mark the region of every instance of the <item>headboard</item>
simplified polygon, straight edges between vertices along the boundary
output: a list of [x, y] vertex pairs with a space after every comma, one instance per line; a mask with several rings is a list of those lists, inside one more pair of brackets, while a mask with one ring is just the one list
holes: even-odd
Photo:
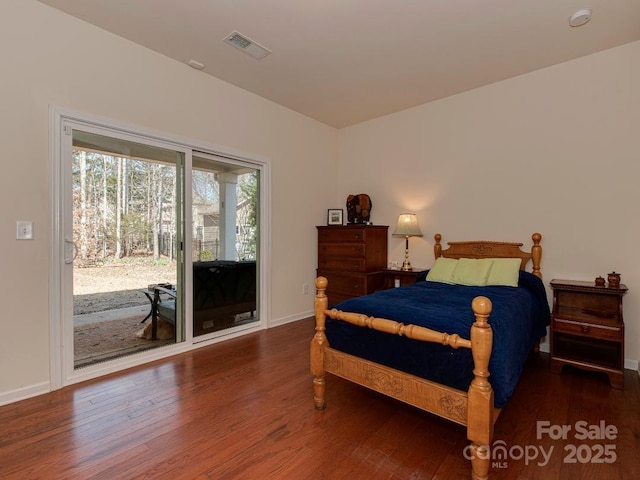
[[448, 248], [443, 250], [441, 243], [442, 236], [439, 233], [434, 236], [435, 241], [434, 248], [434, 255], [436, 259], [440, 257], [460, 259], [458, 258], [521, 258], [521, 264], [520, 269], [525, 271], [527, 263], [531, 260], [533, 264], [532, 273], [538, 277], [542, 278], [540, 267], [542, 252], [542, 248], [540, 244], [542, 236], [539, 232], [532, 235], [533, 244], [529, 253], [520, 249], [524, 243], [489, 241], [475, 241], [447, 242]]

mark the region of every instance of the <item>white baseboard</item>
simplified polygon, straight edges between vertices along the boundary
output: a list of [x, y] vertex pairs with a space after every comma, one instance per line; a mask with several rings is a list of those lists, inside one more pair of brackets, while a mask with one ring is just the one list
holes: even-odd
[[6, 392], [0, 394], [0, 406], [12, 403], [29, 398], [44, 394], [50, 392], [50, 383], [48, 381]]
[[268, 328], [270, 328], [290, 323], [307, 318], [314, 316], [314, 311], [309, 311], [278, 319], [272, 319], [269, 323]]

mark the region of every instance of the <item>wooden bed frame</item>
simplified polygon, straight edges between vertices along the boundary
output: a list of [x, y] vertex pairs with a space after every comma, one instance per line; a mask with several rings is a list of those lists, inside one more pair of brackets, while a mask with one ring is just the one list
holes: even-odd
[[[493, 437], [494, 424], [500, 412], [494, 405], [493, 391], [488, 379], [489, 375], [488, 366], [492, 348], [492, 329], [487, 321], [492, 307], [489, 299], [480, 296], [473, 299], [471, 307], [476, 318], [470, 332], [470, 340], [414, 325], [405, 325], [392, 320], [370, 317], [360, 314], [328, 309], [328, 299], [326, 295], [327, 279], [319, 276], [316, 280], [317, 293], [315, 299], [315, 334], [311, 342], [310, 356], [315, 408], [321, 410], [325, 408], [326, 373], [331, 373], [467, 427], [467, 437], [471, 443], [471, 454], [472, 478], [476, 480], [487, 479], [490, 466], [490, 447]], [[462, 391], [402, 372], [331, 348], [325, 335], [325, 317], [344, 321], [359, 326], [407, 337], [421, 341], [439, 343], [455, 348], [471, 348], [474, 363], [473, 379], [467, 392]], [[442, 248], [440, 234], [435, 234], [434, 257], [459, 258], [521, 258], [520, 270], [524, 270], [530, 259], [533, 265], [532, 273], [541, 278], [540, 263], [542, 254], [541, 235], [535, 232], [532, 236], [533, 244], [530, 252], [521, 251], [522, 243], [483, 241], [449, 242], [447, 250]]]

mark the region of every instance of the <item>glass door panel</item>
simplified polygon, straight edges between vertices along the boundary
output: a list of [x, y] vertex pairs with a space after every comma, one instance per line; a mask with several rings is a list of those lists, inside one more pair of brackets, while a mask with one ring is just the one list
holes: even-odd
[[72, 225], [67, 236], [72, 238], [73, 258], [72, 266], [74, 353], [74, 369], [80, 368], [185, 340], [182, 289], [183, 268], [182, 253], [182, 192], [184, 153], [156, 146], [74, 129], [72, 135], [73, 142], [71, 176]]
[[257, 301], [258, 206], [260, 171], [246, 166], [234, 164], [230, 160], [210, 155], [194, 154], [192, 176], [192, 226], [193, 300], [193, 337], [204, 337], [225, 330], [253, 323], [259, 321]]

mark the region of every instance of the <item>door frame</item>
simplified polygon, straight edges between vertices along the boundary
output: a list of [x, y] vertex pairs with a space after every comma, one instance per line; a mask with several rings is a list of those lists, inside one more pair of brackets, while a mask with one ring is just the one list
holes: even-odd
[[[49, 259], [50, 390], [104, 375], [242, 335], [268, 327], [271, 313], [270, 296], [270, 284], [267, 280], [270, 270], [270, 159], [261, 156], [246, 154], [217, 146], [209, 145], [183, 138], [55, 106], [49, 106], [49, 138], [50, 242]], [[64, 216], [68, 208], [66, 196], [64, 161], [65, 156], [64, 127], [72, 125], [87, 129], [95, 129], [147, 143], [185, 152], [184, 183], [183, 201], [184, 205], [184, 293], [185, 341], [77, 370], [73, 368], [73, 340], [65, 326], [65, 318], [70, 312], [68, 285], [70, 280], [67, 276], [64, 266], [65, 257]], [[194, 343], [191, 319], [192, 315], [191, 196], [192, 151], [204, 152], [227, 159], [232, 163], [246, 164], [260, 171], [258, 266], [258, 297], [259, 321], [247, 327], [222, 331], [219, 336]]]

